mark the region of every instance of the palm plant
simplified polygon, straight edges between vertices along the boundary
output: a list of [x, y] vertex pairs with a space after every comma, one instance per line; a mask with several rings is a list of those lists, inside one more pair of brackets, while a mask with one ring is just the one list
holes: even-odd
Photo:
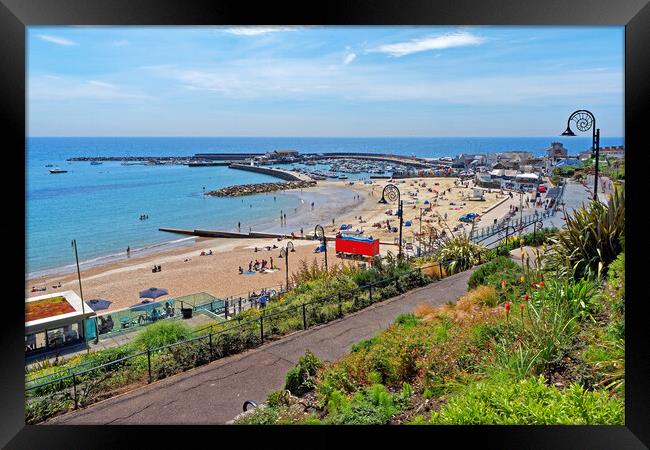
[[479, 263], [481, 254], [486, 248], [476, 244], [471, 241], [469, 235], [459, 235], [447, 241], [439, 254], [439, 259], [444, 265], [448, 273], [451, 274], [466, 270]]
[[625, 231], [625, 196], [623, 190], [616, 188], [607, 206], [597, 201], [593, 201], [588, 207], [582, 207], [571, 216], [565, 217], [566, 227], [551, 239], [553, 243], [547, 259], [549, 266], [557, 270], [560, 276], [572, 276], [578, 279], [604, 274], [608, 266], [623, 249], [623, 242]]

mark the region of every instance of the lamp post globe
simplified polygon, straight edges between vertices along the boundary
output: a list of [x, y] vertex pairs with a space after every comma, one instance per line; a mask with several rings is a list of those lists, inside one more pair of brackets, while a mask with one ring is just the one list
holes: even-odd
[[570, 115], [567, 122], [567, 129], [560, 135], [565, 136], [576, 136], [576, 135], [571, 128], [571, 123], [573, 122], [579, 131], [584, 132], [592, 130], [592, 156], [595, 156], [594, 192], [593, 196], [595, 201], [598, 201], [598, 180], [599, 158], [599, 149], [600, 131], [596, 126], [596, 120], [594, 114], [587, 110], [577, 110]]
[[401, 195], [399, 189], [396, 185], [388, 183], [382, 191], [382, 198], [377, 202], [381, 204], [387, 204], [389, 200], [390, 202], [397, 201], [398, 205], [398, 213], [400, 218], [399, 239], [399, 250], [398, 257], [402, 259], [402, 240], [403, 218], [403, 204], [401, 200]]
[[314, 232], [316, 237], [321, 241], [324, 247], [324, 256], [325, 268], [327, 272], [328, 270], [327, 247], [327, 239], [325, 235], [325, 231], [323, 227], [319, 224], [314, 227], [315, 228]]

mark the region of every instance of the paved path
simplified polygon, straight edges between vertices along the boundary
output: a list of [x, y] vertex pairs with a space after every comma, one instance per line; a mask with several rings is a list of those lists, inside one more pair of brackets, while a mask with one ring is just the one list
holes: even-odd
[[52, 419], [49, 424], [222, 424], [232, 419], [241, 412], [244, 400], [264, 401], [269, 393], [283, 387], [286, 373], [309, 348], [324, 361], [334, 361], [349, 352], [353, 344], [362, 339], [367, 339], [389, 326], [400, 313], [412, 312], [416, 306], [423, 303], [438, 305], [455, 300], [467, 291], [467, 282], [472, 270], [443, 279], [435, 283], [374, 305], [338, 320], [299, 332], [245, 353], [228, 357], [93, 405], [85, 409], [72, 412]]

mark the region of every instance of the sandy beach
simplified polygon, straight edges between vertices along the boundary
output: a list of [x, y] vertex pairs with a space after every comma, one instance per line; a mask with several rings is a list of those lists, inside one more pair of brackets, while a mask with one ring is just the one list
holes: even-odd
[[[111, 301], [110, 311], [139, 303], [138, 292], [153, 286], [168, 289], [169, 298], [200, 292], [207, 292], [217, 297], [244, 296], [250, 291], [257, 291], [266, 287], [276, 287], [285, 282], [285, 260], [279, 258], [280, 249], [286, 245], [287, 240], [270, 239], [217, 239], [197, 238], [192, 245], [153, 254], [145, 255], [82, 270], [83, 299], [103, 298]], [[518, 195], [513, 199], [495, 192], [485, 194], [485, 201], [468, 201], [473, 189], [455, 186], [456, 178], [412, 178], [393, 182], [399, 187], [404, 205], [404, 221], [412, 224], [403, 228], [403, 238], [413, 243], [415, 233], [419, 230], [420, 208], [427, 208], [423, 201], [428, 200], [431, 207], [430, 212], [423, 213], [423, 221], [441, 229], [437, 218], [447, 216], [447, 223], [452, 227], [460, 223], [457, 218], [469, 212], [481, 214], [481, 220], [477, 225], [487, 225], [507, 212], [510, 204], [519, 204]], [[356, 191], [357, 201], [336, 213], [335, 205], [322, 206], [320, 212], [317, 204], [311, 217], [315, 223], [302, 231], [305, 235], [313, 233], [313, 226], [321, 222], [328, 236], [333, 236], [342, 224], [352, 224], [352, 230], [358, 229], [384, 242], [396, 242], [398, 233], [388, 232], [386, 224], [388, 218], [392, 227], [399, 227], [399, 220], [395, 215], [398, 204], [378, 204], [382, 190], [389, 181], [381, 179], [368, 184], [358, 181], [320, 181], [315, 189], [342, 187]], [[25, 293], [27, 297], [68, 290], [79, 292], [78, 275], [74, 272], [31, 279], [26, 282]], [[295, 251], [289, 255], [289, 274], [295, 271], [303, 259], [310, 263], [315, 259], [322, 265], [324, 257], [322, 253], [313, 253], [318, 244], [309, 240], [294, 239]], [[239, 265], [247, 272], [250, 261], [269, 259], [279, 270], [272, 273], [239, 274]], [[329, 242], [328, 259], [330, 265], [356, 263], [336, 257], [333, 242]], [[300, 235], [300, 229], [293, 226], [290, 216], [287, 225], [280, 228], [283, 233]], [[382, 245], [382, 255], [390, 251], [397, 253], [397, 245]], [[32, 286], [47, 286], [47, 291], [31, 292]], [[161, 272], [151, 273], [153, 265], [161, 265]], [[484, 214], [485, 210], [500, 202], [499, 206]], [[209, 256], [200, 256], [201, 251], [214, 253]], [[377, 222], [382, 228], [372, 227]], [[389, 209], [394, 215], [387, 215]]]

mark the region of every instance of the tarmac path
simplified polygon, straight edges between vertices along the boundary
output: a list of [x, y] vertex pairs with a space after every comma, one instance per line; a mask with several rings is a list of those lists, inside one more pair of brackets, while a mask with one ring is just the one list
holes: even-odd
[[334, 361], [348, 353], [354, 343], [370, 338], [390, 325], [399, 314], [411, 312], [420, 304], [441, 305], [455, 300], [467, 291], [467, 282], [473, 270], [469, 270], [449, 277], [432, 284], [370, 306], [340, 319], [292, 334], [241, 354], [233, 355], [103, 401], [82, 409], [54, 418], [44, 424], [105, 425], [120, 424], [223, 424], [241, 413], [244, 400], [253, 400], [260, 403], [266, 400], [268, 394], [283, 387], [286, 373], [309, 348], [323, 361]]

